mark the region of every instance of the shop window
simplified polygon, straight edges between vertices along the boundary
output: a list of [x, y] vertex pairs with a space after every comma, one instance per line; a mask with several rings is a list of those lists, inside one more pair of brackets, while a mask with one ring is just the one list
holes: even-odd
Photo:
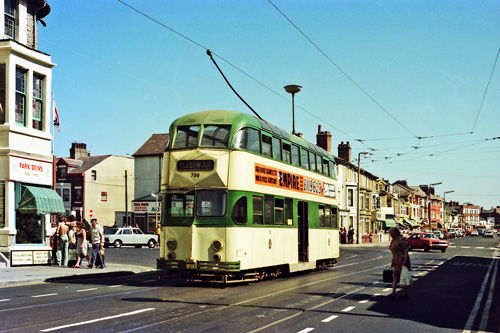
[[262, 225], [263, 223], [263, 199], [262, 197], [254, 196], [253, 199], [253, 224], [258, 224]]
[[33, 103], [32, 118], [32, 122], [33, 128], [39, 130], [43, 130], [43, 95], [44, 91], [43, 87], [44, 81], [44, 77], [40, 75], [34, 74], [33, 77], [33, 98], [32, 105]]
[[16, 213], [16, 227], [17, 231], [16, 238], [16, 244], [43, 244], [43, 227], [45, 226], [44, 215], [26, 214]]
[[16, 68], [16, 84], [15, 115], [15, 122], [20, 125], [26, 126], [26, 83], [27, 71], [24, 69]]
[[243, 225], [247, 223], [247, 197], [243, 196], [238, 199], [235, 204], [233, 208], [232, 217], [233, 221], [237, 224], [241, 224]]
[[101, 194], [101, 201], [107, 201], [108, 199], [108, 197], [107, 192], [102, 191]]

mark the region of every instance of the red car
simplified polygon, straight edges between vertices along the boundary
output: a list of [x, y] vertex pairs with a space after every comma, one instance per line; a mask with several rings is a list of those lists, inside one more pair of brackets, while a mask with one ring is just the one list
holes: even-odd
[[445, 240], [440, 240], [436, 234], [428, 232], [418, 232], [410, 235], [406, 240], [409, 246], [409, 250], [416, 249], [422, 249], [427, 252], [432, 249], [439, 249], [443, 252], [445, 252], [449, 245], [449, 241]]

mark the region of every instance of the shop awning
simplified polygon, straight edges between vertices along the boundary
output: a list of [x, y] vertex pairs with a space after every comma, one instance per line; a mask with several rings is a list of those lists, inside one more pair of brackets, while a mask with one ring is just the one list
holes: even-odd
[[406, 223], [413, 227], [418, 226], [419, 226], [418, 224], [414, 222], [407, 218], [403, 218], [403, 219], [405, 222]]
[[35, 214], [39, 215], [46, 214], [57, 214], [64, 215], [65, 211], [62, 198], [54, 190], [40, 187], [28, 186], [23, 186], [23, 190], [20, 203], [17, 210], [21, 213], [26, 214]]
[[385, 222], [385, 227], [388, 228], [392, 227], [396, 227], [395, 221], [392, 219], [386, 219]]

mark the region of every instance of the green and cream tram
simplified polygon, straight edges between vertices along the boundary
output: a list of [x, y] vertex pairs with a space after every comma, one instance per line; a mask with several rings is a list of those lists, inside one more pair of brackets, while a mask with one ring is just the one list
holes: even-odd
[[163, 194], [160, 257], [157, 265], [159, 269], [167, 269], [167, 273], [224, 282], [260, 279], [268, 275], [314, 269], [335, 264], [339, 254], [338, 214], [334, 157], [325, 150], [252, 115], [233, 111], [216, 110], [189, 114], [174, 121], [170, 128], [170, 140], [164, 154], [161, 190]]

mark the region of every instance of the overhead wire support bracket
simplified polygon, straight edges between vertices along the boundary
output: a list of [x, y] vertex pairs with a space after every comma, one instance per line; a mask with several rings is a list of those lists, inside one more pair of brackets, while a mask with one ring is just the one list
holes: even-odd
[[211, 59], [217, 68], [224, 79], [231, 89], [240, 99], [260, 120], [263, 120], [257, 112], [240, 96], [232, 86], [220, 68], [214, 59], [210, 50], [211, 49], [207, 49], [206, 53]]

